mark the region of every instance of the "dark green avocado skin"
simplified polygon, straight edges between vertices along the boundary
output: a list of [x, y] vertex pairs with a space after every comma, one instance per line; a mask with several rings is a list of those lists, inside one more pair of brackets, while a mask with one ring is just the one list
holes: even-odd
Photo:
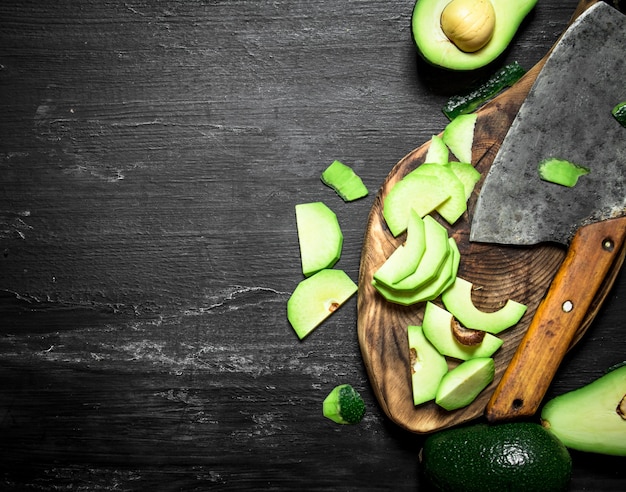
[[566, 491], [571, 477], [572, 463], [569, 452], [561, 442], [537, 423], [506, 423], [497, 425], [479, 424], [445, 430], [429, 436], [425, 441], [421, 454], [421, 473], [433, 490], [443, 492], [507, 492]]

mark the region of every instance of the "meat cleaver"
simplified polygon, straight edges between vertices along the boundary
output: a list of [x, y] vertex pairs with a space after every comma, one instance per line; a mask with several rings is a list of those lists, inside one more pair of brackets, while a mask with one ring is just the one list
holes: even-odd
[[[487, 405], [486, 418], [492, 422], [530, 416], [536, 412], [596, 293], [623, 247], [626, 236], [626, 131], [611, 114], [612, 107], [626, 99], [626, 16], [603, 1], [590, 7], [573, 22], [553, 49], [504, 139], [484, 182], [473, 213], [470, 236], [470, 241], [526, 246], [547, 242], [556, 242], [568, 247], [567, 253], [515, 354]], [[552, 157], [567, 160], [591, 170], [571, 188], [541, 180], [538, 171], [540, 161]]]

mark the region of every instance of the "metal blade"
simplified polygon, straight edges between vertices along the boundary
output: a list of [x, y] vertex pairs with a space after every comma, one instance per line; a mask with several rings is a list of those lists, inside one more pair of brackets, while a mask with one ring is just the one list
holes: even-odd
[[[504, 140], [486, 177], [474, 211], [470, 237], [471, 241], [518, 245], [529, 245], [551, 241], [568, 244], [578, 228], [586, 224], [626, 214], [626, 131], [611, 114], [611, 110], [617, 103], [626, 100], [626, 16], [603, 2], [599, 2], [582, 14], [565, 33], [544, 65]], [[548, 157], [565, 159], [590, 169], [590, 174], [581, 177], [573, 189], [540, 180], [537, 168], [539, 162]]]

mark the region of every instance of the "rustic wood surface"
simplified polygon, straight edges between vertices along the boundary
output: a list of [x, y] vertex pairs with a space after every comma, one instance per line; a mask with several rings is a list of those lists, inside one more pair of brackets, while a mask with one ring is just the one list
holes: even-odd
[[[462, 256], [459, 275], [474, 284], [474, 300], [481, 310], [490, 311], [500, 309], [509, 298], [528, 306], [525, 316], [516, 326], [499, 335], [505, 342], [494, 357], [496, 364], [496, 378], [471, 405], [453, 412], [445, 411], [433, 402], [415, 407], [412, 402], [409, 354], [407, 347], [407, 325], [421, 324], [424, 312], [424, 302], [408, 306], [394, 305], [385, 300], [372, 285], [373, 275], [395, 248], [405, 240], [405, 234], [394, 237], [386, 226], [383, 214], [384, 199], [399, 180], [424, 162], [429, 146], [428, 141], [399, 161], [387, 177], [376, 198], [367, 223], [360, 268], [358, 306], [358, 332], [360, 345], [373, 389], [385, 413], [397, 424], [411, 431], [422, 433], [431, 432], [469, 421], [481, 416], [494, 391], [498, 394], [521, 390], [511, 382], [506, 388], [498, 386], [522, 338], [526, 332], [564, 257], [564, 248], [547, 245], [525, 248], [474, 244], [468, 240], [472, 212], [483, 181], [478, 183], [468, 204], [468, 210], [454, 225], [438, 219], [456, 241]], [[484, 178], [510, 126], [546, 59], [546, 55], [516, 84], [480, 109], [474, 135], [474, 148], [472, 162]], [[517, 380], [529, 381], [529, 386], [524, 389], [528, 400], [541, 400], [543, 396], [535, 391], [544, 391], [554, 373], [544, 369], [549, 360], [558, 365], [559, 359], [545, 357], [548, 352], [569, 350], [571, 340], [579, 340], [589, 327], [613, 284], [617, 270], [623, 265], [624, 252], [621, 243], [595, 282], [601, 287], [589, 310], [579, 311], [580, 323], [570, 325], [564, 344], [542, 344], [541, 333], [537, 333], [539, 347], [543, 347], [542, 354], [516, 354], [516, 358], [531, 359], [532, 363], [518, 369]], [[500, 420], [513, 418], [514, 414], [500, 401], [496, 414]], [[581, 0], [571, 20], [595, 3], [595, 0]], [[528, 409], [526, 416], [534, 414]]]
[[[447, 120], [440, 111], [447, 96], [485, 72], [457, 78], [428, 67], [417, 58], [410, 34], [411, 1], [264, 1], [26, 1], [4, 0], [0, 10], [0, 490], [423, 490], [416, 458], [423, 438], [392, 423], [378, 404], [368, 379], [357, 337], [357, 296], [303, 342], [297, 340], [285, 317], [286, 300], [301, 277], [293, 208], [297, 203], [323, 200], [337, 213], [344, 233], [344, 250], [338, 265], [357, 281], [366, 224], [378, 190], [396, 162], [443, 129]], [[589, 382], [626, 357], [625, 316], [626, 274], [621, 271], [586, 335], [566, 357], [547, 396], [553, 396]], [[576, 0], [541, 0], [495, 68], [514, 59], [530, 69], [551, 47], [575, 10]], [[626, 480], [623, 459], [573, 453], [575, 467], [571, 490], [624, 491]], [[350, 382], [364, 395], [367, 417], [358, 426], [339, 426], [321, 416], [321, 402], [333, 385]], [[347, 205], [319, 180], [319, 174], [334, 158], [354, 167], [371, 191], [369, 197]]]

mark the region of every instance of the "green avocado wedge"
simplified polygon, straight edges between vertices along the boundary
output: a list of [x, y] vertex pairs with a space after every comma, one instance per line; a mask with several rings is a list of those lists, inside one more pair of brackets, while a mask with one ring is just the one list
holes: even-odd
[[472, 283], [458, 276], [453, 285], [442, 294], [442, 301], [448, 311], [454, 315], [466, 328], [483, 331], [494, 334], [498, 334], [506, 329], [511, 327], [518, 323], [527, 310], [527, 306], [509, 299], [502, 308], [496, 311], [488, 312], [477, 309], [472, 300], [471, 294], [473, 287]]
[[413, 10], [411, 23], [413, 39], [419, 53], [428, 63], [441, 68], [457, 71], [466, 71], [478, 69], [489, 64], [501, 55], [513, 39], [523, 20], [536, 4], [538, 0], [490, 0], [495, 14], [495, 27], [490, 39], [484, 47], [474, 52], [465, 52], [458, 48], [446, 35], [441, 26], [441, 14], [450, 0], [417, 0]]
[[626, 364], [614, 369], [592, 382], [582, 387], [558, 396], [547, 402], [541, 412], [542, 425], [568, 447], [579, 451], [619, 456], [626, 456]]
[[471, 345], [465, 345], [459, 342], [455, 337], [452, 328], [452, 323], [456, 322], [451, 314], [446, 310], [431, 302], [427, 301], [423, 321], [424, 336], [434, 345], [441, 354], [450, 357], [461, 360], [467, 360], [480, 357], [490, 357], [503, 345], [503, 340], [488, 333], [485, 333], [484, 338], [479, 343]]

